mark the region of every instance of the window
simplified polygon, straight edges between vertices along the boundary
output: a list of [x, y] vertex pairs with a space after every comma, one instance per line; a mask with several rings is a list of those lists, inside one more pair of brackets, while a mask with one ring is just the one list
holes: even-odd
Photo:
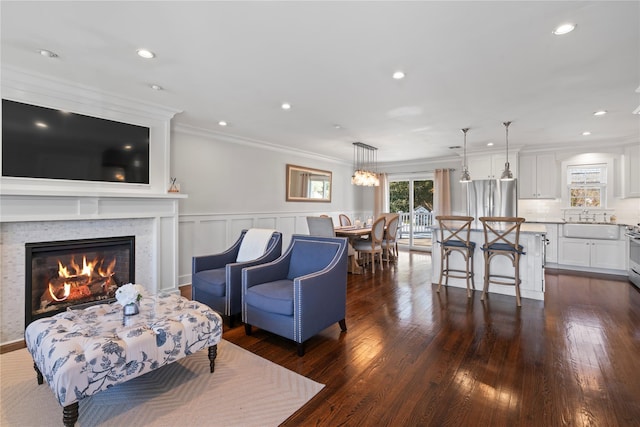
[[606, 164], [596, 164], [592, 165], [572, 165], [567, 167], [567, 183], [569, 191], [569, 207], [602, 208], [606, 207], [607, 168]]
[[330, 198], [329, 194], [330, 190], [330, 183], [328, 179], [323, 176], [318, 176], [312, 175], [309, 179], [307, 195], [308, 194], [311, 199], [326, 199]]

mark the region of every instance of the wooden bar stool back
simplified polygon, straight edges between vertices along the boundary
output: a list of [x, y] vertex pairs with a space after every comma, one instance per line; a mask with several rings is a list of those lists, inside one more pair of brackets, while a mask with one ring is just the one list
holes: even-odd
[[[466, 279], [467, 296], [471, 298], [471, 289], [475, 290], [474, 277], [474, 268], [473, 257], [475, 246], [475, 242], [470, 241], [471, 224], [475, 217], [463, 216], [436, 216], [439, 226], [441, 255], [439, 284], [437, 290], [439, 292], [445, 278], [445, 285], [448, 285], [449, 277]], [[450, 257], [452, 253], [457, 253], [461, 254], [465, 263], [465, 270], [450, 267]]]
[[[516, 300], [517, 306], [521, 307], [520, 292], [520, 285], [521, 281], [519, 273], [519, 266], [520, 256], [525, 254], [523, 246], [519, 244], [520, 226], [525, 222], [525, 218], [517, 217], [480, 217], [479, 219], [483, 225], [485, 241], [481, 249], [484, 253], [484, 269], [485, 269], [483, 290], [481, 300], [484, 300], [485, 296], [488, 291], [490, 283], [515, 286]], [[513, 277], [505, 274], [491, 274], [490, 267], [492, 259], [496, 256], [505, 256], [509, 258], [514, 268], [514, 273]]]

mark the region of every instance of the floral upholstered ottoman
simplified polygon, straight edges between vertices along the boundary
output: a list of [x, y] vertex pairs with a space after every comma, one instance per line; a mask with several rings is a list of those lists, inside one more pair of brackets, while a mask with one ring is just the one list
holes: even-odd
[[33, 358], [39, 385], [46, 379], [63, 409], [63, 422], [65, 426], [73, 426], [78, 419], [78, 401], [115, 385], [129, 380], [173, 362], [207, 347], [210, 361], [210, 372], [214, 372], [214, 363], [222, 333], [222, 318], [206, 305], [172, 294], [161, 294], [153, 296], [142, 296], [138, 315], [124, 317], [122, 305], [118, 303], [97, 305], [81, 310], [71, 310], [32, 322], [26, 329], [25, 336], [27, 347]]

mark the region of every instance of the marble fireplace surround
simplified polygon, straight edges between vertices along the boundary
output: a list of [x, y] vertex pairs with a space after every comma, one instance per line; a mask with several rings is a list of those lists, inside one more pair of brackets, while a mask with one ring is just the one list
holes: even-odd
[[135, 281], [146, 287], [150, 292], [167, 291], [178, 291], [178, 200], [186, 196], [172, 194], [142, 197], [138, 194], [80, 196], [43, 194], [19, 195], [1, 194], [0, 199], [1, 216], [0, 229], [0, 296], [1, 312], [0, 345], [22, 340], [24, 331], [25, 265], [25, 243], [131, 235], [135, 235]]

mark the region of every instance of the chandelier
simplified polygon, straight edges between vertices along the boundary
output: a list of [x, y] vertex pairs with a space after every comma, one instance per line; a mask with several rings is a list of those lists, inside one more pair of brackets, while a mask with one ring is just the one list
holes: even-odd
[[363, 186], [378, 186], [380, 185], [377, 173], [377, 148], [360, 142], [354, 142], [354, 173], [352, 177], [352, 184]]

